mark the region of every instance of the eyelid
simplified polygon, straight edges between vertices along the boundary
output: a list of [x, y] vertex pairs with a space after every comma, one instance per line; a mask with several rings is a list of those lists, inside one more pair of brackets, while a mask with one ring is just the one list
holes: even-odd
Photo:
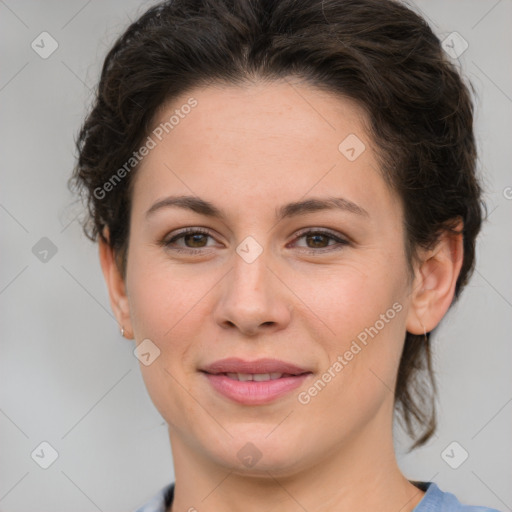
[[[174, 232], [168, 234], [164, 236], [160, 243], [163, 245], [168, 245], [175, 240], [183, 237], [189, 234], [202, 234], [211, 238], [215, 239], [210, 229], [201, 227], [186, 227]], [[202, 248], [187, 248], [190, 250], [204, 249]]]
[[303, 237], [308, 234], [317, 234], [324, 235], [330, 238], [338, 243], [332, 244], [322, 248], [310, 248], [306, 247], [300, 248], [303, 252], [317, 253], [328, 252], [338, 249], [340, 245], [343, 246], [351, 245], [351, 240], [344, 235], [335, 231], [325, 228], [317, 227], [319, 228], [311, 227], [307, 227], [309, 228], [304, 228], [295, 233], [293, 241], [295, 241]]
[[300, 230], [294, 233], [294, 236], [297, 238], [309, 233], [319, 233], [329, 235], [339, 239], [344, 239], [348, 237], [328, 228], [318, 227], [308, 227]]
[[[312, 248], [304, 247], [298, 248], [302, 252], [315, 253], [330, 252], [338, 249], [342, 246], [350, 245], [351, 241], [348, 237], [330, 229], [318, 227], [306, 227], [294, 233], [292, 243], [308, 234], [317, 234], [324, 235], [338, 243], [332, 244], [322, 248]], [[212, 234], [210, 229], [202, 227], [186, 227], [173, 233], [172, 236], [167, 235], [163, 237], [160, 244], [169, 249], [178, 252], [185, 252], [191, 254], [204, 253], [206, 250], [212, 247], [208, 246], [198, 248], [176, 247], [170, 247], [172, 242], [189, 234], [202, 234], [216, 240]]]

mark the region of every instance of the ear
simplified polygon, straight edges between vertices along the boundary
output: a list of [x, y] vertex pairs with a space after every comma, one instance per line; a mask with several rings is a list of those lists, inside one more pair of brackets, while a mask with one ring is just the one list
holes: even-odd
[[[100, 236], [99, 243], [99, 256], [103, 274], [108, 289], [111, 307], [115, 315], [120, 327], [124, 328], [124, 336], [129, 339], [133, 339], [133, 333], [130, 315], [129, 304], [127, 296], [125, 283], [117, 264], [114, 252], [107, 241], [105, 242]], [[107, 227], [104, 231], [105, 240], [109, 241], [109, 232]]]
[[409, 309], [406, 325], [407, 331], [413, 334], [423, 334], [432, 331], [439, 323], [451, 305], [454, 296], [456, 283], [463, 261], [463, 224], [460, 219], [454, 228], [455, 232], [445, 229], [442, 233], [433, 249], [423, 251], [415, 268], [415, 276], [411, 293], [411, 305]]

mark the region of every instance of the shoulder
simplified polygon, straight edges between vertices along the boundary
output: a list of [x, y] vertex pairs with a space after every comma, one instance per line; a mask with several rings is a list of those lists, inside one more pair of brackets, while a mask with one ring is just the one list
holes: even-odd
[[462, 504], [453, 493], [442, 491], [435, 482], [415, 482], [413, 483], [425, 491], [425, 495], [412, 512], [501, 512], [495, 509], [482, 506], [475, 506]]
[[[454, 494], [441, 490], [435, 482], [414, 482], [414, 484], [423, 490], [425, 494], [420, 502], [412, 512], [501, 512], [496, 509], [480, 506], [474, 506], [462, 504]], [[163, 488], [147, 502], [134, 512], [166, 512], [168, 506], [172, 503], [174, 488], [174, 482]]]
[[171, 483], [163, 488], [148, 501], [134, 512], [166, 512], [167, 509], [172, 502], [173, 498], [174, 490], [174, 483]]

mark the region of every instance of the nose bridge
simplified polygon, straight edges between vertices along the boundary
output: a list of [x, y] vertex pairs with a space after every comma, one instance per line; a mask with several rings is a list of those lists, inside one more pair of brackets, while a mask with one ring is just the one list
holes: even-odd
[[232, 261], [233, 266], [232, 271], [227, 274], [215, 313], [217, 323], [224, 326], [234, 326], [247, 333], [254, 333], [264, 327], [283, 328], [289, 321], [290, 310], [282, 291], [277, 288], [281, 285], [267, 266], [271, 266], [271, 253], [258, 244], [259, 248], [255, 245], [255, 241], [245, 239], [237, 248]]
[[240, 300], [249, 300], [253, 301], [255, 306], [260, 303], [259, 307], [272, 296], [269, 289], [272, 285], [269, 278], [271, 274], [267, 268], [268, 258], [267, 251], [261, 251], [258, 255], [254, 248], [243, 242], [237, 248], [237, 253], [233, 258], [233, 270], [230, 274], [230, 292], [234, 294]]

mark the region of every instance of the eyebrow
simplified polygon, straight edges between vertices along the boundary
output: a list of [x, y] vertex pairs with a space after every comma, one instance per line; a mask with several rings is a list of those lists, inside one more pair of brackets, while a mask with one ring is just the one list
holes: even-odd
[[[276, 221], [280, 221], [284, 219], [313, 212], [336, 209], [355, 214], [360, 216], [369, 217], [368, 213], [365, 209], [353, 202], [344, 198], [338, 197], [330, 197], [326, 198], [313, 198], [302, 201], [289, 203], [276, 209]], [[226, 217], [225, 213], [210, 202], [202, 199], [196, 196], [169, 196], [154, 203], [146, 212], [146, 219], [156, 212], [164, 208], [176, 207], [189, 210], [205, 216], [217, 218], [225, 221]]]

